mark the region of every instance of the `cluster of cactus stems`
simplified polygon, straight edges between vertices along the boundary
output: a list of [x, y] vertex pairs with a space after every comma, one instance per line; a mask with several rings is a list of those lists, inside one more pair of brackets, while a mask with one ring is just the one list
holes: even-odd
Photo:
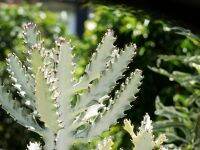
[[[8, 71], [13, 82], [13, 86], [16, 88], [21, 99], [20, 101], [13, 99], [12, 93], [8, 92], [3, 85], [0, 85], [0, 104], [5, 111], [16, 121], [30, 130], [39, 134], [43, 139], [45, 144], [43, 147], [48, 150], [68, 150], [75, 142], [80, 141], [86, 142], [99, 135], [104, 131], [108, 130], [111, 125], [117, 123], [117, 119], [124, 116], [124, 111], [131, 107], [130, 103], [136, 99], [135, 94], [139, 91], [138, 87], [141, 85], [142, 75], [141, 71], [137, 69], [121, 84], [119, 90], [114, 90], [118, 80], [124, 76], [123, 74], [135, 54], [136, 46], [133, 44], [128, 45], [122, 50], [117, 49], [113, 44], [116, 39], [111, 30], [108, 30], [95, 52], [92, 56], [90, 62], [87, 66], [83, 75], [78, 81], [74, 79], [73, 74], [76, 66], [74, 62], [73, 49], [70, 43], [63, 38], [58, 38], [55, 43], [55, 48], [51, 49], [46, 49], [42, 40], [40, 33], [37, 29], [36, 25], [32, 23], [27, 23], [24, 27], [24, 37], [27, 50], [26, 56], [27, 61], [22, 63], [15, 54], [10, 54], [7, 60], [8, 64]], [[114, 91], [114, 96], [110, 96]]]

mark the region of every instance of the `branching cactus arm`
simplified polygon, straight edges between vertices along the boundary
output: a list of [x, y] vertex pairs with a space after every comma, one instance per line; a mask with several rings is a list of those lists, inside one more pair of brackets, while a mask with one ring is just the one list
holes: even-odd
[[28, 23], [23, 26], [24, 30], [23, 35], [24, 33], [24, 37], [25, 43], [27, 47], [27, 48], [31, 49], [35, 44], [39, 43], [41, 39], [40, 38], [40, 33], [37, 29], [36, 24], [29, 22], [31, 23]]
[[13, 54], [10, 54], [9, 58], [7, 59], [8, 65], [8, 70], [14, 83], [14, 87], [18, 90], [20, 95], [22, 96], [25, 103], [26, 104], [35, 110], [35, 104], [34, 87], [34, 81], [33, 77], [29, 74], [27, 72], [25, 66], [24, 67], [18, 58], [18, 57]]
[[109, 129], [110, 125], [115, 124], [117, 121], [117, 119], [124, 116], [124, 111], [130, 108], [130, 103], [136, 99], [135, 95], [139, 90], [138, 88], [141, 84], [142, 77], [141, 72], [140, 70], [137, 70], [133, 73], [132, 73], [130, 77], [126, 79], [126, 80], [125, 84], [122, 84], [120, 90], [116, 92], [116, 96], [112, 102], [110, 103], [113, 103], [112, 108], [107, 108], [110, 109], [106, 111], [98, 121], [93, 124], [89, 132], [88, 136], [91, 137], [97, 136], [101, 134], [104, 131]]
[[13, 100], [11, 95], [5, 91], [2, 85], [0, 85], [0, 104], [5, 111], [17, 122], [23, 126], [28, 128], [30, 130], [35, 132], [39, 134], [41, 134], [42, 130], [43, 130], [37, 123], [34, 117], [30, 114], [18, 104], [17, 100]]
[[27, 57], [27, 61], [29, 64], [28, 68], [33, 74], [34, 77], [37, 72], [38, 68], [42, 66], [43, 62], [41, 54], [41, 52], [40, 52], [43, 47], [43, 41], [41, 41], [40, 33], [37, 28], [37, 26], [33, 23], [28, 23], [24, 25], [24, 41], [26, 46], [28, 50], [27, 51], [28, 56]]
[[71, 98], [74, 94], [73, 89], [74, 82], [73, 81], [73, 72], [74, 70], [73, 57], [71, 44], [68, 42], [63, 38], [59, 38], [56, 43], [58, 47], [57, 48], [58, 58], [56, 75], [57, 81], [54, 86], [58, 87], [54, 90], [54, 94], [59, 93], [57, 96], [55, 94], [54, 96], [59, 106], [60, 120], [63, 122], [61, 123], [63, 127], [58, 133], [57, 140], [56, 138], [57, 144], [57, 149], [68, 149], [73, 142], [74, 138], [72, 133], [71, 132], [70, 127], [74, 119], [74, 118], [71, 107]]
[[35, 91], [37, 100], [36, 101], [36, 107], [38, 112], [41, 119], [45, 124], [45, 126], [52, 130], [55, 134], [56, 134], [59, 129], [59, 127], [57, 111], [56, 109], [54, 100], [51, 98], [51, 94], [52, 95], [47, 84], [43, 74], [42, 69], [39, 69], [36, 75], [36, 87]]
[[72, 95], [74, 94], [73, 89], [74, 82], [73, 81], [73, 72], [74, 70], [73, 57], [71, 44], [68, 42], [63, 38], [59, 38], [56, 43], [57, 43], [58, 49], [58, 58], [56, 74], [57, 81], [55, 86], [58, 87], [54, 90], [60, 94], [57, 97], [55, 94], [55, 98], [57, 101], [59, 106], [60, 118], [63, 122], [63, 125], [68, 126], [71, 124], [72, 118], [73, 120], [71, 113], [71, 103], [70, 105]]
[[45, 128], [41, 134], [42, 137], [45, 144], [43, 148], [45, 149], [43, 150], [55, 150], [56, 144], [55, 137], [56, 139], [56, 134], [51, 130], [47, 128]]
[[89, 91], [84, 94], [80, 97], [80, 103], [78, 103], [77, 108], [78, 109], [82, 108], [80, 107], [85, 107], [87, 104], [93, 100], [97, 101], [102, 97], [109, 94], [109, 93], [113, 88], [116, 84], [117, 80], [118, 80], [123, 77], [123, 72], [126, 70], [127, 66], [136, 53], [135, 54], [136, 46], [137, 45], [129, 45], [131, 46], [126, 46], [125, 50], [120, 52], [120, 55], [118, 51], [119, 50], [114, 50], [113, 53], [112, 59], [109, 63], [108, 69], [103, 73], [102, 73], [100, 78], [95, 85], [91, 86]]
[[93, 53], [92, 57], [89, 64], [87, 66], [85, 72], [86, 73], [81, 79], [79, 83], [75, 85], [75, 89], [77, 90], [86, 89], [91, 81], [92, 81], [99, 78], [103, 70], [104, 71], [106, 69], [107, 65], [107, 63], [111, 58], [112, 51], [115, 49], [115, 46], [113, 45], [116, 39], [112, 30], [108, 30], [104, 37], [103, 38], [101, 42], [98, 46], [95, 53]]

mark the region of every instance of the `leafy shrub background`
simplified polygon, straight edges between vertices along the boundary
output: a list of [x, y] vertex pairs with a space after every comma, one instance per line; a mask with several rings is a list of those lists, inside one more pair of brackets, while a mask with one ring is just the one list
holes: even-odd
[[[158, 94], [161, 98], [162, 102], [167, 106], [177, 104], [173, 100], [174, 95], [181, 92], [184, 95], [189, 95], [188, 91], [181, 87], [178, 83], [169, 81], [169, 79], [156, 73], [149, 69], [149, 66], [156, 66], [158, 55], [184, 55], [189, 56], [199, 54], [199, 45], [194, 44], [190, 37], [188, 37], [183, 34], [177, 34], [177, 32], [182, 32], [182, 30], [178, 30], [175, 28], [171, 28], [171, 26], [166, 20], [158, 20], [153, 18], [144, 12], [139, 13], [132, 10], [118, 6], [110, 6], [92, 5], [91, 7], [94, 12], [85, 23], [85, 31], [82, 38], [80, 39], [70, 36], [72, 39], [72, 45], [76, 45], [75, 54], [77, 57], [78, 65], [75, 73], [78, 78], [84, 72], [84, 68], [88, 62], [91, 55], [96, 45], [108, 28], [112, 28], [118, 38], [116, 42], [117, 46], [122, 48], [125, 44], [132, 42], [137, 44], [138, 48], [138, 54], [130, 66], [130, 70], [126, 71], [128, 72], [136, 67], [144, 71], [144, 78], [140, 93], [136, 103], [132, 109], [127, 112], [127, 118], [128, 116], [137, 127], [146, 111], [151, 114], [151, 118], [156, 119], [154, 112], [155, 110], [155, 99]], [[21, 59], [24, 57], [22, 53], [24, 49], [22, 40], [20, 40], [21, 34], [21, 26], [24, 22], [31, 21], [35, 22], [40, 28], [45, 37], [45, 41], [61, 36], [69, 36], [67, 30], [66, 24], [61, 19], [58, 14], [46, 10], [42, 10], [40, 5], [10, 5], [0, 4], [0, 42], [1, 76], [5, 81], [7, 75], [4, 70], [5, 66], [4, 60], [7, 52], [11, 50], [16, 52]], [[0, 147], [4, 147], [7, 149], [13, 149], [14, 146], [17, 149], [23, 149], [30, 137], [39, 138], [26, 131], [1, 111], [0, 114], [1, 121], [0, 128]], [[128, 148], [131, 144], [126, 142], [129, 136], [124, 136], [124, 132], [120, 131], [122, 129], [120, 125], [111, 128], [111, 131], [105, 133], [101, 136], [108, 136], [110, 133], [116, 135], [114, 141], [117, 143], [113, 146], [116, 148], [120, 145], [120, 147]], [[178, 68], [182, 71], [194, 73], [191, 69], [180, 63], [175, 60], [171, 60], [172, 63], [163, 63], [162, 66], [166, 68], [170, 72]], [[182, 94], [179, 98], [187, 99]], [[175, 144], [180, 145], [180, 143], [176, 143]], [[181, 105], [180, 107], [186, 107]]]
[[[156, 72], [168, 77], [172, 82], [177, 82], [177, 87], [180, 86], [173, 97], [174, 106], [165, 106], [158, 97], [156, 103], [156, 114], [160, 117], [155, 123], [155, 127], [158, 132], [165, 132], [168, 137], [168, 142], [173, 143], [173, 147], [179, 146], [182, 149], [186, 149], [188, 150], [193, 149], [195, 150], [200, 148], [200, 111], [199, 113], [200, 107], [200, 88], [199, 84], [200, 78], [200, 55], [187, 56], [181, 55], [160, 55], [158, 61], [159, 61], [158, 66], [160, 68], [151, 68]], [[181, 34], [183, 34], [189, 38], [197, 47], [198, 51], [200, 47], [200, 38], [192, 33], [183, 31]], [[163, 63], [167, 63], [177, 67], [175, 70], [170, 70], [163, 66]], [[183, 71], [181, 66], [184, 66], [189, 69]]]

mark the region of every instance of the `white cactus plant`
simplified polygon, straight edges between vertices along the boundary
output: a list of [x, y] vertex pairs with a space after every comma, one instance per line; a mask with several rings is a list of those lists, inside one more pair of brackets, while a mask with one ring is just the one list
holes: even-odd
[[[8, 64], [8, 70], [13, 81], [13, 84], [16, 89], [23, 100], [13, 100], [13, 95], [7, 91], [3, 85], [0, 85], [0, 104], [5, 111], [15, 120], [20, 124], [26, 127], [30, 130], [39, 134], [43, 139], [45, 144], [43, 149], [50, 150], [65, 150], [70, 149], [71, 145], [78, 140], [88, 141], [94, 137], [98, 136], [104, 131], [108, 130], [111, 125], [116, 123], [117, 119], [124, 116], [124, 111], [130, 108], [130, 103], [135, 100], [135, 96], [141, 83], [142, 78], [141, 71], [137, 69], [127, 78], [125, 82], [120, 85], [120, 89], [115, 91], [114, 97], [110, 96], [119, 79], [123, 77], [123, 73], [126, 69], [129, 63], [135, 55], [136, 46], [133, 44], [126, 46], [124, 50], [118, 50], [113, 44], [116, 38], [113, 36], [113, 32], [110, 30], [106, 33], [101, 42], [98, 46], [96, 51], [93, 55], [90, 62], [86, 68], [85, 73], [77, 83], [73, 77], [74, 67], [73, 50], [70, 44], [63, 38], [59, 38], [56, 42], [56, 47], [50, 50], [45, 48], [35, 24], [29, 23], [24, 26], [24, 31], [25, 43], [28, 49], [26, 65], [21, 63], [17, 56], [11, 53], [7, 60]], [[33, 144], [28, 147], [31, 148]]]

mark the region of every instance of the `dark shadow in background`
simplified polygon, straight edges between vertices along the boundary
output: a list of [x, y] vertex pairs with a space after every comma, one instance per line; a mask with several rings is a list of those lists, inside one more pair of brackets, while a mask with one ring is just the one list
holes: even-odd
[[147, 13], [152, 15], [155, 19], [159, 19], [163, 18], [170, 21], [175, 25], [190, 29], [194, 32], [200, 32], [200, 1], [198, 0], [123, 0], [119, 1], [111, 0], [110, 1], [104, 0], [90, 0], [90, 2], [95, 3], [118, 5], [124, 5], [127, 7], [132, 7], [137, 10], [143, 10]]

